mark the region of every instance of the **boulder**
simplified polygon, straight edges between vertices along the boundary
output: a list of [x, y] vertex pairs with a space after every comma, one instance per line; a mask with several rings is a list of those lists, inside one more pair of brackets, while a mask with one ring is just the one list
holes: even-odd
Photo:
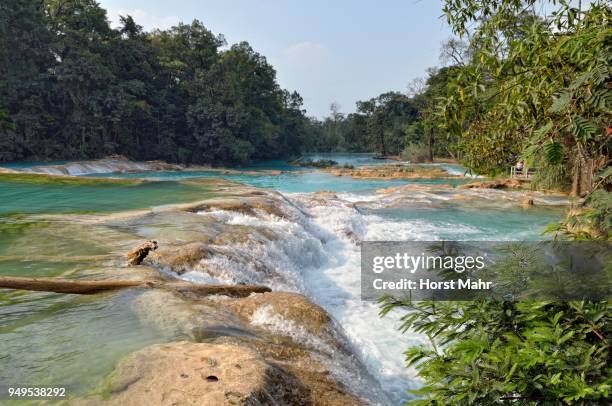
[[[143, 293], [134, 303], [134, 311], [145, 323], [154, 325], [171, 337], [180, 337], [217, 346], [246, 349], [261, 358], [258, 364], [266, 376], [274, 376], [265, 385], [272, 383], [277, 386], [276, 392], [289, 394], [284, 401], [275, 400], [277, 404], [334, 405], [360, 405], [365, 403], [355, 396], [355, 388], [349, 389], [337, 380], [335, 373], [355, 375], [353, 380], [357, 388], [364, 388], [365, 396], [378, 393], [376, 383], [369, 380], [361, 366], [339, 334], [335, 330], [331, 318], [324, 309], [312, 303], [302, 295], [286, 292], [273, 292], [257, 294], [242, 298], [217, 297], [213, 296], [198, 300], [180, 294], [155, 290]], [[225, 404], [263, 404], [257, 396], [241, 396]], [[195, 404], [207, 404], [208, 399], [198, 398]], [[231, 380], [226, 391], [236, 391]], [[242, 389], [238, 393], [262, 393], [254, 389], [250, 392]], [[300, 389], [296, 392], [286, 392], [293, 386]], [[119, 402], [122, 398], [112, 394], [111, 398]], [[169, 379], [175, 375], [166, 375], [159, 379]], [[222, 383], [229, 381], [216, 375]], [[154, 399], [147, 404], [157, 404]], [[275, 404], [269, 399], [265, 404]], [[152, 353], [146, 353], [150, 356], [157, 356]]]
[[251, 321], [253, 316], [256, 311], [264, 306], [268, 306], [273, 313], [278, 315], [285, 319], [296, 323], [305, 329], [308, 333], [319, 336], [330, 322], [331, 318], [324, 309], [308, 300], [305, 296], [299, 294], [287, 292], [268, 292], [270, 293], [256, 294], [242, 299], [227, 301], [226, 305], [244, 320]]
[[[250, 348], [263, 356], [267, 362], [281, 368], [297, 378], [302, 386], [307, 388], [310, 397], [305, 404], [292, 401], [286, 405], [308, 405], [335, 406], [339, 405], [348, 406], [356, 406], [368, 404], [349, 392], [347, 388], [334, 377], [330, 369], [328, 360], [324, 362], [319, 356], [313, 356], [311, 351], [307, 350], [302, 347], [280, 343], [265, 342], [261, 340], [245, 337], [226, 336], [216, 339], [214, 343], [223, 343], [244, 346]], [[372, 385], [370, 393], [376, 393], [378, 389]], [[367, 392], [368, 384], [365, 380], [363, 389]]]
[[214, 255], [215, 251], [212, 247], [205, 243], [195, 242], [179, 246], [167, 247], [161, 250], [151, 257], [151, 260], [158, 266], [162, 268], [170, 268], [170, 270], [180, 275], [193, 269], [201, 260]]
[[534, 206], [534, 200], [533, 198], [528, 196], [529, 197], [525, 197], [522, 202], [522, 207], [525, 208], [529, 208]]
[[155, 345], [134, 352], [121, 361], [109, 379], [107, 390], [108, 395], [107, 399], [89, 399], [94, 404], [119, 405], [123, 406], [158, 405], [267, 405], [276, 404], [287, 405], [292, 404], [299, 405], [312, 404], [309, 392], [300, 381], [290, 373], [265, 361], [263, 357], [247, 347], [225, 344], [197, 343], [180, 341], [174, 343]]

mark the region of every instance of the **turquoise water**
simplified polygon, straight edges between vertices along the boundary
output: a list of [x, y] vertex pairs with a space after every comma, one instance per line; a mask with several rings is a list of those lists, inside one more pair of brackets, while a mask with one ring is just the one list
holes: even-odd
[[[97, 177], [128, 179], [147, 179], [161, 181], [190, 179], [195, 178], [221, 178], [257, 187], [267, 188], [290, 193], [300, 192], [305, 193], [320, 191], [343, 192], [366, 192], [384, 188], [409, 184], [451, 184], [456, 185], [468, 182], [470, 179], [429, 179], [395, 180], [355, 179], [345, 176], [340, 177], [325, 172], [303, 167], [289, 165], [285, 160], [272, 160], [238, 168], [243, 171], [252, 171], [260, 173], [223, 173], [219, 171], [171, 171], [149, 172], [92, 174], [88, 176]], [[330, 153], [328, 154], [308, 154], [303, 158], [316, 161], [322, 159], [330, 159], [336, 161], [340, 165], [367, 166], [394, 163], [396, 161], [374, 159], [372, 154]], [[460, 165], [442, 164], [440, 166], [457, 174], [466, 171]]]
[[277, 174], [271, 174], [265, 171], [260, 174], [225, 174], [214, 171], [184, 171], [147, 172], [116, 174], [94, 174], [89, 176], [126, 179], [138, 179], [142, 178], [160, 181], [165, 180], [178, 180], [198, 178], [221, 178], [253, 186], [272, 189], [284, 192], [292, 193], [301, 192], [306, 193], [320, 191], [343, 192], [364, 192], [384, 188], [409, 184], [459, 184], [467, 182], [461, 179], [426, 179], [404, 180], [385, 180], [353, 179], [347, 176], [335, 176], [328, 173], [303, 169], [288, 172]]
[[87, 212], [112, 212], [199, 200], [205, 198], [209, 189], [203, 186], [178, 182], [151, 182], [128, 184], [103, 183], [83, 184], [60, 184], [47, 183], [39, 184], [26, 181], [4, 181], [0, 174], [0, 216], [22, 213], [64, 213]]
[[366, 211], [381, 217], [389, 221], [395, 221], [399, 224], [404, 223], [412, 224], [416, 223], [427, 225], [422, 229], [426, 235], [442, 240], [539, 240], [551, 238], [543, 233], [547, 225], [559, 219], [563, 214], [563, 208], [531, 208], [527, 210], [516, 207], [506, 208], [502, 211], [488, 207], [477, 207], [449, 205], [443, 208], [438, 207], [434, 208], [420, 207], [388, 208]]

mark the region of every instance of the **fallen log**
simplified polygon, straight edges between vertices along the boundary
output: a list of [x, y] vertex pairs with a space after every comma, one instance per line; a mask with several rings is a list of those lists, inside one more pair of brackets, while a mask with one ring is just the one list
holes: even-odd
[[39, 291], [59, 293], [90, 294], [142, 285], [143, 281], [133, 280], [81, 280], [50, 278], [38, 278], [18, 277], [2, 276], [0, 279], [0, 288], [35, 291]]
[[93, 294], [110, 291], [133, 287], [156, 288], [178, 291], [183, 293], [187, 292], [199, 295], [223, 295], [237, 297], [246, 297], [253, 293], [262, 293], [271, 291], [269, 287], [257, 285], [206, 285], [180, 281], [144, 280], [85, 280], [50, 278], [38, 278], [20, 277], [0, 276], [0, 288], [22, 290], [74, 294]]

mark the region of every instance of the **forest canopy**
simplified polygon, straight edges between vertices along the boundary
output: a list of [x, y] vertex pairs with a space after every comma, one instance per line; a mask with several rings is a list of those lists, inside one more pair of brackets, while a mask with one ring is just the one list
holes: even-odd
[[96, 158], [112, 154], [121, 154], [137, 160], [157, 159], [185, 163], [243, 163], [253, 160], [295, 155], [312, 147], [314, 126], [305, 115], [300, 94], [280, 89], [274, 68], [246, 42], [228, 46], [223, 36], [214, 34], [196, 19], [190, 24], [181, 23], [171, 29], [146, 32], [131, 16], [122, 16], [119, 28], [111, 28], [105, 11], [95, 0], [5, 0], [0, 3], [0, 161]]
[[0, 161], [78, 159], [88, 159], [120, 154], [135, 160], [160, 160], [190, 164], [241, 164], [258, 160], [295, 157], [305, 152], [375, 152], [381, 155], [400, 155], [408, 145], [418, 148], [427, 141], [427, 152], [413, 161], [453, 153], [448, 143], [433, 143], [435, 128], [423, 117], [432, 109], [434, 98], [446, 95], [447, 83], [453, 68], [431, 69], [423, 89], [413, 93], [390, 91], [356, 104], [356, 112], [347, 115], [340, 112], [340, 106], [332, 102], [329, 116], [323, 119], [307, 117], [301, 95], [280, 88], [273, 67], [245, 41], [230, 46], [222, 35], [213, 33], [198, 20], [163, 30], [146, 31], [129, 15], [121, 16], [118, 28], [111, 27], [104, 9], [94, 0], [5, 0], [0, 5]]

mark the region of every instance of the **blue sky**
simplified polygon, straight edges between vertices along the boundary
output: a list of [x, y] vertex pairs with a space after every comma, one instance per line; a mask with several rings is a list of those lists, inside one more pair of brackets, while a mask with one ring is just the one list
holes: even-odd
[[343, 112], [354, 112], [356, 100], [366, 100], [388, 90], [404, 91], [412, 79], [425, 76], [425, 69], [439, 64], [439, 45], [452, 35], [441, 15], [441, 0], [308, 0], [304, 1], [284, 0], [215, 0], [98, 0], [108, 12], [110, 22], [116, 22], [119, 15], [131, 14], [145, 29], [168, 28], [180, 21], [189, 22], [195, 18], [200, 20], [215, 33], [223, 33], [230, 44], [246, 40], [276, 68], [278, 80], [281, 86], [290, 90], [296, 90], [303, 96], [308, 114], [320, 117], [327, 116], [331, 102], [339, 103]]

